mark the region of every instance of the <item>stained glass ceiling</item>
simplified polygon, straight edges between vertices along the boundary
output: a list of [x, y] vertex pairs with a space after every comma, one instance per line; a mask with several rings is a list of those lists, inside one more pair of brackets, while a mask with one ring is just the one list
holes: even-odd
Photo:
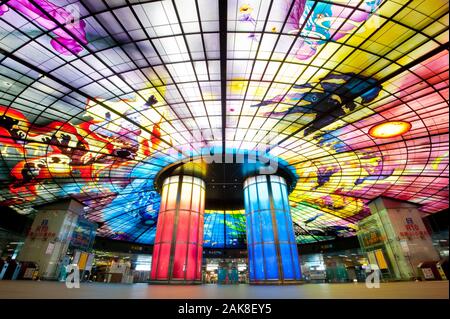
[[[377, 0], [248, 0], [108, 1], [8, 0], [0, 3], [0, 205], [13, 207], [20, 214], [33, 214], [35, 206], [71, 196], [87, 204], [86, 218], [99, 223], [99, 236], [144, 243], [153, 243], [160, 198], [154, 187], [154, 178], [160, 169], [176, 160], [176, 155], [199, 152], [206, 147], [226, 149], [251, 150], [263, 147], [292, 166], [299, 178], [290, 200], [298, 243], [305, 243], [355, 235], [357, 221], [369, 214], [367, 202], [381, 195], [420, 204], [425, 215], [448, 208], [449, 105], [448, 100], [448, 2], [444, 0], [407, 1]], [[205, 219], [205, 247], [239, 247], [245, 244], [245, 216], [242, 211], [207, 211]], [[369, 135], [370, 128], [388, 121], [407, 122], [411, 127], [403, 134], [390, 137]]]

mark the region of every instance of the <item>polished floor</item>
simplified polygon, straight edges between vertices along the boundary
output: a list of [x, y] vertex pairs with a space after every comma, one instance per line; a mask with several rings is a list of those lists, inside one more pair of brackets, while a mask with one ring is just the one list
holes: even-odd
[[368, 289], [364, 283], [330, 284], [305, 284], [297, 286], [252, 286], [243, 284], [234, 286], [228, 285], [171, 286], [140, 284], [114, 284], [92, 283], [81, 283], [80, 288], [68, 289], [64, 283], [43, 281], [38, 282], [28, 281], [0, 281], [0, 299], [23, 298], [40, 298], [44, 299], [59, 298], [90, 299], [132, 298], [139, 299], [145, 298], [160, 299], [213, 299], [217, 298], [224, 299], [277, 299], [281, 298], [298, 299], [375, 299], [383, 298], [390, 299], [449, 299], [449, 281], [425, 282], [401, 282], [381, 283], [379, 288]]

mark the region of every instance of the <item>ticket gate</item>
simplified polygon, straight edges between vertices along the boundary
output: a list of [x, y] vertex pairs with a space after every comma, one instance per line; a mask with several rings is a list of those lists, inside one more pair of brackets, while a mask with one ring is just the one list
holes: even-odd
[[10, 263], [4, 263], [6, 264], [3, 268], [2, 272], [0, 275], [1, 279], [6, 280], [16, 280], [18, 277], [21, 267], [21, 263], [20, 263], [15, 260], [12, 260], [8, 262]]
[[0, 260], [0, 280], [2, 280], [5, 274], [8, 267], [9, 263], [1, 259]]

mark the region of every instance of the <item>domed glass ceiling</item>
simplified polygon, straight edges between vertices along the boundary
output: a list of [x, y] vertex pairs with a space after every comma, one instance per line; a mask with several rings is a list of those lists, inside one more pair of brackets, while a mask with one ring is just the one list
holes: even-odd
[[[92, 1], [38, 0], [8, 0], [0, 4], [0, 132], [1, 172], [0, 205], [11, 207], [21, 214], [33, 214], [34, 206], [70, 196], [85, 202], [87, 218], [100, 224], [99, 236], [143, 243], [153, 243], [160, 198], [154, 187], [154, 177], [161, 168], [176, 160], [178, 155], [200, 152], [204, 148], [251, 150], [261, 148], [288, 162], [297, 171], [298, 181], [290, 198], [298, 243], [305, 243], [355, 235], [356, 222], [369, 214], [366, 203], [381, 195], [420, 204], [425, 215], [448, 208], [449, 105], [448, 100], [448, 2], [444, 0], [293, 0], [194, 0], [160, 1], [114, 0]], [[207, 211], [205, 215], [205, 247], [240, 247], [245, 245], [245, 216], [242, 211]], [[392, 137], [374, 136], [368, 133], [373, 126], [389, 121], [407, 122], [411, 127], [401, 134]]]

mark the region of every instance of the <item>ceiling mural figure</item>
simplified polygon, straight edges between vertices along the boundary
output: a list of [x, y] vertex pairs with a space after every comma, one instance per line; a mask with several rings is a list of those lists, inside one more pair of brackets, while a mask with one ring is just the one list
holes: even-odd
[[[62, 7], [57, 5], [50, 1], [44, 0], [35, 0], [36, 5], [27, 0], [9, 0], [7, 3], [0, 6], [0, 17], [9, 11], [9, 7], [13, 8], [30, 19], [34, 20], [42, 27], [56, 35], [56, 38], [51, 39], [50, 44], [58, 53], [65, 55], [72, 55], [80, 53], [83, 49], [80, 42], [84, 45], [88, 44], [85, 31], [86, 23], [79, 19], [79, 13], [76, 6], [68, 7]], [[57, 25], [63, 25], [67, 32], [62, 28]], [[51, 16], [50, 19], [45, 13]]]
[[283, 111], [269, 112], [263, 113], [267, 116], [274, 117], [283, 117], [289, 115], [295, 115], [304, 113], [309, 114], [314, 114], [317, 116], [304, 131], [305, 136], [318, 131], [337, 120], [344, 115], [355, 110], [357, 106], [355, 99], [359, 97], [362, 105], [368, 104], [376, 98], [381, 90], [381, 86], [377, 84], [376, 80], [349, 73], [350, 74], [330, 74], [321, 79], [316, 83], [313, 82], [294, 86], [286, 95], [279, 95], [252, 106], [259, 107], [279, 104], [290, 105], [287, 110]]
[[[307, 60], [316, 54], [320, 46], [326, 44], [328, 40], [337, 41], [355, 32], [363, 23], [367, 21], [381, 4], [383, 0], [365, 0], [361, 2], [359, 0], [323, 2], [310, 0], [302, 0], [295, 4], [289, 18], [290, 24], [294, 28], [288, 31], [291, 34], [296, 35], [300, 32], [299, 39], [295, 46], [295, 56], [301, 60]], [[299, 11], [303, 11], [302, 12], [299, 18]], [[297, 23], [294, 22], [298, 19]]]
[[[158, 147], [160, 140], [159, 124], [155, 124], [152, 129], [152, 139], [142, 137], [142, 131], [135, 125], [140, 123], [142, 115], [138, 110], [124, 112], [125, 118], [119, 117], [112, 122], [110, 112], [106, 112], [103, 120], [91, 119], [74, 125], [67, 122], [54, 121], [44, 126], [40, 126], [33, 124], [19, 111], [0, 105], [0, 131], [2, 135], [2, 147], [6, 157], [12, 157], [13, 152], [25, 159], [20, 161], [11, 168], [10, 173], [11, 182], [9, 186], [11, 193], [18, 195], [22, 194], [21, 198], [32, 202], [41, 192], [45, 192], [45, 186], [41, 191], [41, 187], [45, 182], [50, 182], [55, 178], [79, 178], [83, 184], [97, 183], [106, 172], [126, 166], [139, 155], [148, 156]], [[146, 109], [158, 102], [153, 94], [141, 108]], [[127, 118], [131, 119], [134, 123], [129, 124]]]

